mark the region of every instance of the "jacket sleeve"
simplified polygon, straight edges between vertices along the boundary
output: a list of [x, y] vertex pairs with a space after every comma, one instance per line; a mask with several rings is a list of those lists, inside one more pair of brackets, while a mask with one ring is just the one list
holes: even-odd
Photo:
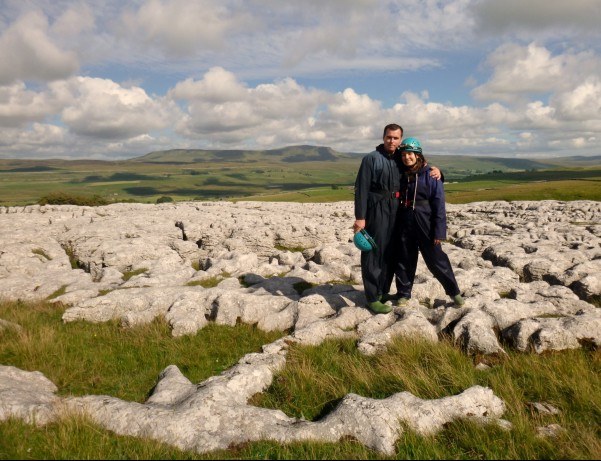
[[372, 177], [372, 163], [368, 157], [363, 157], [355, 182], [355, 199], [354, 203], [355, 207], [355, 219], [359, 220], [362, 219], [366, 219], [368, 197], [370, 189]]
[[434, 239], [445, 240], [447, 231], [446, 218], [446, 212], [444, 188], [442, 181], [432, 179], [429, 181], [430, 185], [430, 205], [432, 214], [431, 218], [432, 222], [433, 235]]

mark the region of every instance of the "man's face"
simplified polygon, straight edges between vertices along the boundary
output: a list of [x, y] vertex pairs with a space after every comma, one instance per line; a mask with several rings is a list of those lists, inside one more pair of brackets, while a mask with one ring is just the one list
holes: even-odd
[[401, 142], [402, 135], [401, 130], [387, 130], [383, 138], [384, 147], [388, 154], [390, 155], [394, 153]]

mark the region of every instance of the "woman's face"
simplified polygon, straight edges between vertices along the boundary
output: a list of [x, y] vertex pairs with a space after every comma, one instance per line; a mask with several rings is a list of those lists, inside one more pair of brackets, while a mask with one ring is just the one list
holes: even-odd
[[403, 151], [401, 154], [402, 161], [405, 166], [410, 167], [414, 166], [416, 164], [417, 158], [415, 153], [410, 151]]

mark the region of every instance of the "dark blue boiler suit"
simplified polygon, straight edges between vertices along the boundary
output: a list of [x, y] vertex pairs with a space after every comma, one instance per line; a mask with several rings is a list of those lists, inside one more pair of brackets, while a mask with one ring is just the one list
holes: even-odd
[[430, 177], [430, 167], [426, 165], [414, 175], [407, 173], [403, 174], [400, 185], [401, 195], [397, 232], [394, 238], [398, 240], [398, 265], [395, 272], [397, 290], [401, 297], [410, 298], [416, 271], [419, 250], [429, 270], [442, 285], [447, 295], [453, 297], [460, 293], [449, 258], [439, 245], [434, 245], [434, 239], [445, 240], [447, 230], [445, 200], [443, 183]]
[[355, 219], [366, 219], [366, 229], [375, 241], [378, 249], [361, 253], [361, 269], [365, 295], [368, 303], [379, 300], [382, 295], [389, 292], [396, 265], [394, 259], [397, 251], [393, 248], [395, 244], [393, 240], [398, 213], [399, 203], [399, 196], [400, 174], [397, 162], [398, 151], [389, 157], [382, 144], [363, 158], [355, 183]]

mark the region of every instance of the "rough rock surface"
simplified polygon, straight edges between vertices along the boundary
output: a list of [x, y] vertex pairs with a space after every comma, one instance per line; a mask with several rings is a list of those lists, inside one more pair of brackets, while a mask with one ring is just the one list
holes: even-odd
[[284, 443], [312, 440], [336, 442], [345, 437], [352, 437], [371, 448], [393, 455], [395, 444], [403, 430], [399, 422], [405, 422], [412, 430], [425, 435], [441, 430], [445, 424], [459, 418], [471, 418], [478, 422], [503, 423], [500, 419], [506, 405], [487, 388], [474, 385], [458, 395], [434, 400], [422, 400], [407, 392], [396, 393], [382, 401], [348, 393], [335, 409], [322, 419], [314, 422], [286, 416], [282, 411], [256, 407], [246, 403], [253, 394], [263, 390], [272, 382], [273, 373], [284, 365], [285, 357], [275, 346], [268, 352], [248, 354], [234, 367], [197, 385], [186, 379], [175, 365], [168, 366], [162, 373], [153, 393], [145, 403], [127, 402], [113, 397], [93, 395], [60, 399], [55, 396], [56, 387], [38, 372], [33, 372], [33, 376], [13, 367], [0, 366], [0, 420], [16, 417], [42, 425], [67, 412], [85, 414], [98, 424], [119, 434], [152, 438], [188, 450], [203, 452], [227, 448], [233, 445], [257, 440], [272, 440]]
[[389, 454], [401, 431], [400, 420], [422, 433], [434, 432], [454, 418], [466, 417], [499, 422], [504, 404], [487, 389], [473, 387], [459, 395], [427, 402], [402, 392], [381, 401], [350, 395], [320, 421], [311, 422], [287, 417], [281, 412], [247, 405], [249, 397], [269, 386], [275, 373], [284, 366], [288, 343], [317, 344], [330, 337], [353, 337], [362, 353], [375, 354], [397, 336], [417, 336], [435, 342], [447, 334], [468, 354], [505, 354], [504, 347], [537, 352], [601, 344], [601, 310], [595, 306], [601, 296], [601, 202], [541, 202], [484, 202], [448, 206], [449, 242], [444, 243], [467, 303], [456, 310], [420, 259], [412, 301], [386, 315], [374, 315], [364, 307], [358, 251], [352, 244], [353, 203], [347, 202], [320, 204], [240, 202], [201, 202], [153, 205], [117, 204], [101, 207], [54, 206], [0, 207], [0, 299], [47, 300], [68, 305], [63, 321], [84, 320], [97, 323], [119, 318], [124, 326], [140, 325], [162, 315], [170, 323], [174, 336], [194, 334], [210, 322], [233, 325], [238, 321], [255, 324], [261, 329], [290, 331], [287, 337], [265, 346], [261, 354], [248, 354], [235, 367], [198, 385], [190, 383], [173, 365], [165, 369], [152, 396], [144, 404], [122, 401], [106, 395], [61, 399], [54, 396], [55, 386], [38, 374], [0, 366], [0, 420], [12, 416], [44, 424], [60, 411], [84, 411], [101, 425], [121, 434], [149, 436], [186, 449], [204, 452], [251, 440], [268, 439], [283, 441], [314, 439], [333, 441], [349, 436]]

